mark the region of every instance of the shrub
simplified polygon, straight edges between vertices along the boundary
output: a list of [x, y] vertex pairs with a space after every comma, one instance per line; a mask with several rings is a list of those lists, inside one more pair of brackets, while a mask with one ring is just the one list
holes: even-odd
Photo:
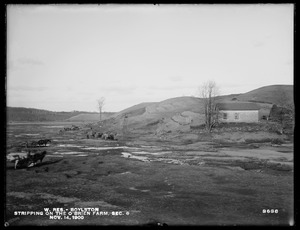
[[264, 143], [272, 141], [270, 138], [264, 138], [260, 139], [245, 139], [245, 143], [249, 144], [252, 143]]
[[284, 143], [284, 141], [283, 140], [278, 138], [274, 138], [274, 140], [273, 138], [271, 142], [272, 144], [276, 144], [280, 145]]

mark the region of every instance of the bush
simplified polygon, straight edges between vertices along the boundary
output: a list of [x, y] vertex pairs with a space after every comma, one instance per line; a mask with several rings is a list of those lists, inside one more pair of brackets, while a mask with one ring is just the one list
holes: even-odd
[[284, 143], [285, 142], [281, 139], [277, 138], [273, 139], [272, 138], [271, 144], [276, 144], [280, 145]]
[[245, 139], [245, 143], [249, 144], [252, 143], [264, 143], [272, 141], [270, 138], [264, 138], [260, 139]]

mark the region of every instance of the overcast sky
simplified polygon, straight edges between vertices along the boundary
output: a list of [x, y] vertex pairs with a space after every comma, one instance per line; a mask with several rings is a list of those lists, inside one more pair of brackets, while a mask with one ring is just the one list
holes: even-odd
[[293, 22], [294, 8], [293, 4], [281, 4], [229, 5], [208, 4], [204, 5], [56, 5], [7, 5], [7, 106], [36, 108], [54, 111], [70, 111], [74, 110], [97, 111], [97, 99], [103, 96], [106, 100], [104, 111], [116, 112], [142, 102], [158, 102], [172, 97], [189, 96], [197, 96], [197, 87], [207, 80], [215, 80], [222, 94], [244, 93], [263, 86], [278, 84], [293, 84]]

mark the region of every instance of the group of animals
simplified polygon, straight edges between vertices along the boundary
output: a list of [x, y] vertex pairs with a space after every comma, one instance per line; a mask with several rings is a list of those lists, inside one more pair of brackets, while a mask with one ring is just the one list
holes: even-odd
[[117, 140], [116, 136], [118, 135], [116, 134], [109, 133], [111, 134], [97, 132], [93, 131], [89, 131], [87, 134], [87, 139], [94, 138], [100, 138], [104, 140]]
[[61, 133], [67, 131], [71, 131], [80, 130], [80, 127], [73, 125], [70, 127], [65, 127], [61, 130], [58, 132]]
[[27, 156], [22, 158], [18, 155], [17, 154], [14, 161], [15, 165], [15, 169], [22, 168], [26, 168], [31, 167], [37, 164], [38, 164], [38, 160], [41, 164], [44, 158], [47, 153], [46, 151], [43, 151], [39, 153], [31, 154], [31, 152], [30, 150], [27, 154]]
[[21, 156], [17, 154], [15, 155], [8, 155], [7, 158], [9, 161], [14, 163], [14, 167], [15, 169], [22, 168], [26, 168], [31, 167], [39, 163], [43, 163], [42, 162], [44, 158], [47, 153], [46, 151], [32, 153], [30, 149], [27, 148], [29, 148], [42, 147], [47, 146], [48, 143], [51, 143], [51, 139], [44, 139], [37, 141], [33, 141], [30, 143], [27, 141], [26, 141], [20, 145], [23, 147], [26, 147], [28, 152], [26, 156], [21, 157]]
[[21, 147], [31, 148], [38, 147], [47, 146], [47, 144], [51, 142], [51, 139], [44, 139], [37, 141], [33, 141], [29, 143], [30, 142], [26, 141], [25, 142], [21, 144]]
[[[104, 140], [117, 140], [116, 135], [118, 134], [114, 134], [110, 133], [111, 134], [106, 133], [96, 132], [92, 130], [91, 130], [86, 133], [86, 138], [89, 139], [96, 138], [100, 138]], [[65, 127], [61, 130], [59, 132], [60, 134], [66, 131], [69, 131], [80, 130], [80, 127], [73, 125], [70, 127]]]

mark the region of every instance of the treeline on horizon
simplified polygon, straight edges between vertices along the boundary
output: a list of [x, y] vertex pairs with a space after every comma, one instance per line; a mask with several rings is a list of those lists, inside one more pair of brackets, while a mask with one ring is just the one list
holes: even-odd
[[77, 111], [65, 112], [56, 112], [45, 110], [31, 108], [15, 107], [7, 107], [6, 109], [7, 121], [63, 121], [72, 117], [83, 113], [88, 114], [96, 114], [96, 112]]

